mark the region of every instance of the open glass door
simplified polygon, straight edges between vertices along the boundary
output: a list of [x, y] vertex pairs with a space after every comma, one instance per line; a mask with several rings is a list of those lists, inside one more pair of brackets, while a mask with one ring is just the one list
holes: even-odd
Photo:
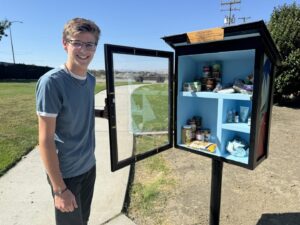
[[105, 44], [105, 57], [108, 107], [111, 160], [111, 170], [114, 171], [152, 155], [156, 154], [173, 146], [173, 80], [173, 53], [169, 52]]

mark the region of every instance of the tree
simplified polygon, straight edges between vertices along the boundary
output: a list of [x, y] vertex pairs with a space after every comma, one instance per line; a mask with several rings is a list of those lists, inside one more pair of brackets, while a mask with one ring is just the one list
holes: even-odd
[[3, 20], [5, 21], [0, 21], [0, 42], [2, 38], [2, 36], [8, 36], [5, 34], [5, 30], [10, 27], [11, 23], [7, 20]]
[[272, 37], [278, 48], [282, 59], [282, 64], [277, 69], [275, 77], [275, 95], [282, 99], [285, 96], [293, 96], [300, 97], [300, 7], [295, 2], [289, 5], [285, 4], [283, 6], [275, 7], [271, 15], [270, 20], [268, 24], [268, 28], [272, 36]]

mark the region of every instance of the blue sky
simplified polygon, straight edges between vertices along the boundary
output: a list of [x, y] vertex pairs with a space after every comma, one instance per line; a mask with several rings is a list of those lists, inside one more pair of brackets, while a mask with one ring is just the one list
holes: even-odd
[[[224, 26], [224, 17], [228, 12], [221, 11], [220, 0], [147, 0], [80, 0], [63, 0], [65, 1], [57, 0], [0, 0], [1, 11], [0, 14], [0, 20], [7, 19], [11, 21], [22, 21], [23, 23], [13, 23], [12, 28], [11, 26], [16, 63], [32, 64], [46, 66], [56, 67], [62, 64], [66, 61], [66, 54], [63, 49], [61, 44], [63, 25], [70, 19], [76, 17], [82, 17], [90, 19], [97, 23], [102, 31], [100, 40], [95, 57], [90, 66], [91, 69], [104, 69], [104, 57], [103, 44], [106, 43], [162, 50], [173, 51], [160, 37], [192, 31]], [[248, 22], [260, 20], [268, 21], [274, 8], [285, 3], [290, 4], [295, 0], [241, 0], [240, 10], [234, 12], [236, 18], [243, 17], [251, 17]], [[3, 37], [0, 43], [0, 61], [7, 62], [13, 62], [12, 54], [9, 36]], [[236, 23], [242, 23], [242, 20], [237, 20]]]

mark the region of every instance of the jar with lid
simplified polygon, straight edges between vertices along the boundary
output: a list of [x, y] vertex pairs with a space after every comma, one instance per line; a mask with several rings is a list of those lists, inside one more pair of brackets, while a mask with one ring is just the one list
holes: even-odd
[[201, 130], [197, 130], [196, 133], [196, 140], [201, 141], [203, 141], [203, 132]]
[[192, 126], [191, 127], [192, 135], [191, 133], [192, 139], [193, 141], [195, 138], [197, 126], [196, 125], [196, 121], [193, 119], [189, 119], [188, 121], [188, 125]]
[[193, 119], [195, 120], [196, 124], [196, 130], [200, 130], [201, 129], [202, 119], [200, 116], [194, 116]]
[[216, 63], [212, 65], [212, 78], [213, 76], [216, 80], [216, 81], [220, 82], [221, 80], [221, 65], [218, 63]]
[[184, 127], [183, 125], [182, 132], [182, 144], [189, 144], [192, 140], [192, 127], [189, 125], [185, 125]]

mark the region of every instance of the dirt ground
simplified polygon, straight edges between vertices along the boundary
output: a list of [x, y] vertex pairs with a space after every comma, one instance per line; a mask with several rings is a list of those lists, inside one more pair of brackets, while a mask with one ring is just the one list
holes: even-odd
[[[224, 163], [223, 172], [220, 225], [300, 225], [300, 127], [300, 109], [296, 109], [274, 106], [272, 116], [271, 132], [269, 150], [269, 157], [264, 161], [253, 171], [236, 166]], [[171, 170], [172, 177], [176, 180], [176, 184], [164, 205], [159, 207], [150, 217], [143, 217], [138, 211], [128, 213], [137, 225], [154, 225], [158, 224], [169, 225], [209, 225], [210, 196], [211, 168], [211, 159], [177, 149], [161, 153], [168, 163]], [[136, 170], [135, 176], [139, 176], [139, 170]], [[153, 218], [160, 218], [158, 221]]]

